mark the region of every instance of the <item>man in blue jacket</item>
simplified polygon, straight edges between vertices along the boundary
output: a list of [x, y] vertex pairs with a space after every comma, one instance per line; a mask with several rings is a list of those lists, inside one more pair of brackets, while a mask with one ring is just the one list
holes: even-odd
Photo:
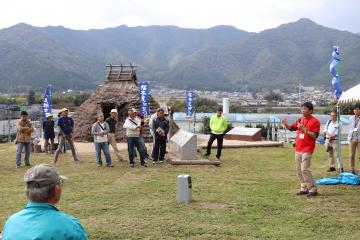
[[68, 110], [67, 108], [63, 108], [61, 112], [62, 115], [58, 121], [57, 126], [58, 124], [59, 130], [59, 135], [58, 140], [59, 138], [59, 144], [54, 156], [54, 164], [58, 161], [58, 157], [64, 146], [66, 141], [69, 143], [74, 161], [79, 161], [77, 157], [74, 144], [72, 138], [74, 123], [72, 118], [68, 116]]
[[153, 147], [153, 154], [152, 152], [153, 158], [153, 164], [155, 164], [159, 161], [161, 163], [165, 162], [164, 161], [166, 150], [167, 135], [169, 131], [169, 122], [164, 116], [164, 109], [160, 108], [157, 111], [157, 118], [153, 120], [152, 127], [155, 137], [155, 143]]
[[55, 206], [60, 200], [62, 191], [62, 181], [67, 178], [58, 174], [57, 170], [53, 166], [46, 164], [40, 164], [29, 169], [24, 176], [26, 197], [30, 200], [24, 209], [12, 215], [6, 222], [3, 229], [2, 240], [30, 240], [34, 239], [75, 240], [87, 240], [88, 238], [87, 233], [79, 221], [79, 220], [58, 210]]

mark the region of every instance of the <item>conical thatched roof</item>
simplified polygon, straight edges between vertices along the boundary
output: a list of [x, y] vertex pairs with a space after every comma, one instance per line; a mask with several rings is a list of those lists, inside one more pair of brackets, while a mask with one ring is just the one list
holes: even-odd
[[[98, 86], [96, 90], [90, 96], [76, 111], [73, 117], [75, 125], [74, 128], [74, 139], [78, 141], [92, 141], [93, 137], [91, 134], [91, 126], [96, 120], [97, 115], [99, 112], [103, 112], [106, 119], [110, 114], [110, 110], [114, 108], [118, 109], [118, 123], [116, 135], [117, 140], [125, 140], [125, 130], [122, 126], [127, 116], [127, 112], [130, 107], [134, 107], [139, 110], [139, 94], [135, 66], [131, 65], [127, 66], [122, 65], [118, 66], [110, 65], [106, 67], [108, 71], [107, 78], [103, 84]], [[158, 105], [155, 101], [151, 101], [151, 112], [154, 112]]]

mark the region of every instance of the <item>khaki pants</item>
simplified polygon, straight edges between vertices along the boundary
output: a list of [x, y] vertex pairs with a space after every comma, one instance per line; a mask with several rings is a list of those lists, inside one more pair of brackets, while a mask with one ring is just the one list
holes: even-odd
[[351, 170], [355, 170], [355, 160], [356, 148], [358, 149], [359, 159], [360, 157], [360, 142], [358, 141], [350, 141], [349, 145], [350, 147], [349, 156], [350, 162], [350, 166]]
[[56, 163], [58, 159], [59, 154], [63, 151], [64, 145], [66, 146], [67, 142], [68, 143], [71, 149], [72, 154], [74, 161], [78, 161], [74, 144], [72, 138], [67, 136], [59, 136], [58, 138], [59, 144], [54, 156], [54, 162]]
[[123, 161], [124, 160], [121, 156], [119, 151], [117, 147], [116, 139], [115, 138], [115, 134], [113, 133], [109, 133], [108, 136], [109, 140], [108, 138], [110, 144], [114, 150], [115, 153], [119, 161]]
[[332, 146], [332, 149], [328, 151], [329, 163], [329, 167], [335, 167], [335, 157], [337, 160], [339, 170], [341, 168], [343, 168], [343, 163], [341, 159], [341, 157], [339, 160], [337, 153], [338, 155], [338, 140], [329, 140], [328, 144]]
[[300, 181], [301, 185], [301, 191], [317, 192], [317, 189], [310, 170], [310, 165], [312, 154], [310, 153], [296, 152], [295, 155], [296, 165], [297, 175]]

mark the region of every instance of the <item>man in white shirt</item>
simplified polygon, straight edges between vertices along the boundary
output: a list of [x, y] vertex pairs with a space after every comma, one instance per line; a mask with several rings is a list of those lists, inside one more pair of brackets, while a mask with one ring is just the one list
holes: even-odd
[[104, 121], [104, 115], [101, 113], [99, 113], [97, 119], [98, 121], [93, 124], [92, 126], [91, 133], [93, 134], [94, 138], [94, 143], [96, 152], [97, 164], [98, 167], [102, 167], [101, 153], [101, 149], [103, 151], [106, 159], [106, 163], [107, 167], [114, 167], [111, 163], [111, 159], [109, 150], [108, 139], [109, 127], [108, 123]]
[[[154, 122], [157, 118], [157, 113], [159, 109], [160, 108], [158, 108], [155, 113], [151, 115], [149, 122], [149, 125], [150, 133], [152, 137], [153, 143], [153, 147], [155, 144], [155, 134], [153, 130], [153, 124]], [[152, 151], [152, 156], [151, 154], [152, 159], [154, 159], [154, 155]]]
[[134, 148], [136, 147], [139, 153], [140, 153], [141, 167], [146, 167], [145, 160], [145, 152], [143, 148], [143, 145], [140, 138], [141, 120], [137, 115], [136, 117], [137, 113], [136, 109], [133, 108], [128, 110], [128, 117], [125, 121], [124, 125], [122, 126], [126, 129], [126, 133], [128, 145], [128, 150], [130, 165], [133, 168], [135, 165], [134, 158], [135, 152]]
[[338, 167], [338, 168], [341, 173], [344, 172], [343, 168], [343, 164], [342, 160], [338, 158], [337, 153], [338, 155], [338, 132], [340, 125], [337, 120], [337, 115], [336, 111], [332, 111], [330, 115], [330, 119], [326, 124], [324, 130], [326, 140], [325, 143], [326, 151], [328, 152], [329, 162], [329, 167], [328, 172], [331, 172], [336, 171], [335, 164], [335, 158], [337, 159]]
[[155, 132], [154, 134], [152, 127], [153, 129], [153, 124], [155, 120], [156, 118], [157, 120], [157, 113], [159, 109], [157, 109], [155, 113], [151, 115], [149, 122], [150, 135], [151, 133], [153, 140], [153, 145], [155, 142]]

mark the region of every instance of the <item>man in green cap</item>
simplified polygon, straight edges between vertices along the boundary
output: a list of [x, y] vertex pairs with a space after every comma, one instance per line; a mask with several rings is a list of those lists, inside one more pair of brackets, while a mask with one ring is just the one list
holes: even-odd
[[18, 240], [39, 239], [85, 240], [88, 239], [87, 233], [79, 221], [79, 220], [58, 210], [54, 205], [60, 201], [62, 189], [61, 184], [66, 177], [59, 175], [55, 167], [47, 164], [40, 164], [29, 169], [24, 176], [26, 197], [30, 200], [24, 209], [12, 215], [6, 222], [4, 226], [2, 238], [4, 240], [9, 240], [14, 239]]

